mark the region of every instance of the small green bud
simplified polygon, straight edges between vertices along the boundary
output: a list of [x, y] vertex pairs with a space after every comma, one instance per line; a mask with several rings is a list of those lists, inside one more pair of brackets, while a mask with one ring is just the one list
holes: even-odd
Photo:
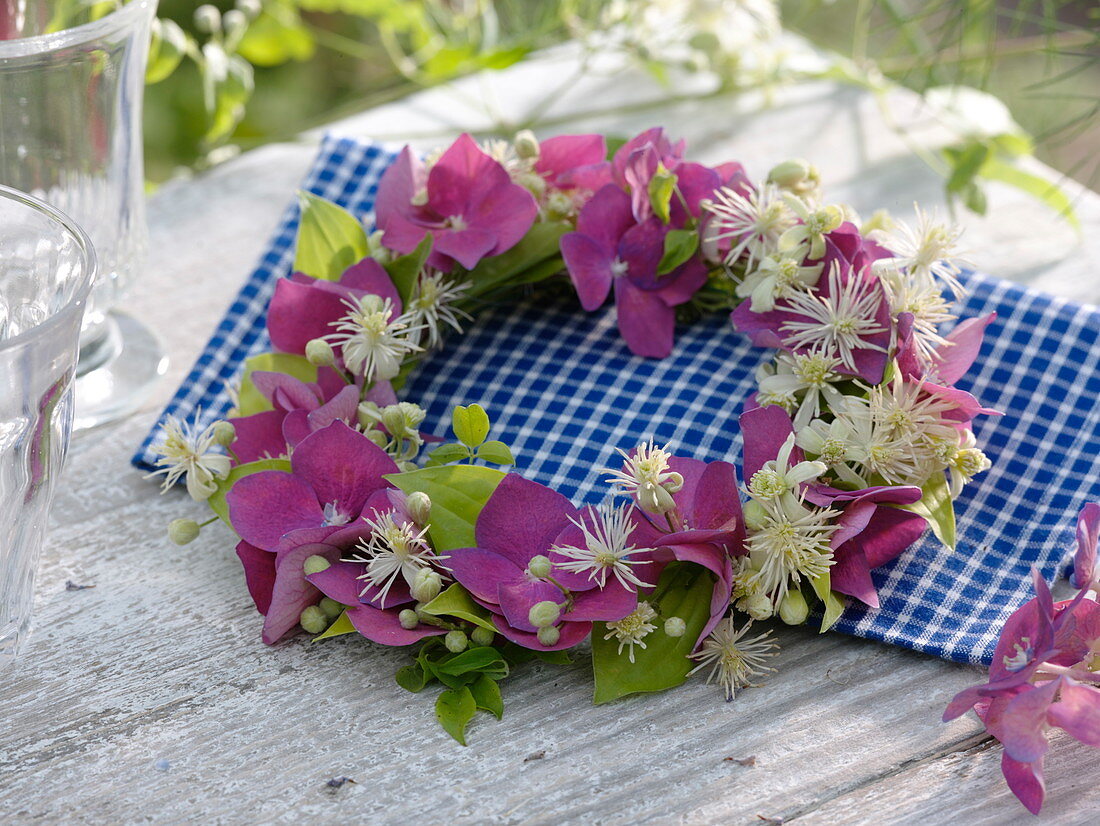
[[360, 403], [357, 409], [357, 418], [360, 426], [366, 429], [373, 427], [379, 423], [381, 419], [381, 411], [378, 405], [371, 401], [365, 401]]
[[560, 638], [560, 632], [558, 628], [554, 626], [539, 628], [537, 635], [538, 641], [543, 645], [548, 647], [557, 644]]
[[896, 226], [896, 222], [886, 210], [881, 209], [875, 211], [862, 225], [860, 230], [862, 235], [867, 236], [876, 231], [891, 231]]
[[518, 156], [523, 159], [538, 159], [540, 152], [540, 146], [536, 137], [532, 131], [526, 129], [520, 131], [515, 135], [514, 142], [515, 151]]
[[319, 605], [321, 609], [329, 619], [335, 619], [344, 611], [344, 606], [340, 603], [328, 597], [323, 597]]
[[442, 588], [442, 580], [440, 575], [437, 571], [427, 568], [421, 568], [414, 577], [414, 581], [410, 588], [410, 592], [414, 599], [422, 603], [430, 602], [439, 594]]
[[365, 435], [372, 443], [384, 449], [390, 440], [384, 433], [375, 429], [365, 431]]
[[458, 630], [452, 630], [447, 633], [444, 638], [445, 647], [452, 653], [459, 653], [465, 650], [468, 645], [468, 638], [465, 632]]
[[781, 187], [788, 188], [805, 180], [810, 174], [811, 165], [803, 159], [791, 159], [774, 166], [768, 173], [767, 180]]
[[670, 492], [664, 486], [654, 486], [656, 487], [639, 488], [637, 492], [637, 503], [640, 509], [648, 513], [656, 515], [662, 515], [676, 509], [676, 504]]
[[537, 579], [544, 579], [551, 575], [552, 565], [551, 561], [545, 555], [535, 555], [530, 561], [527, 567], [528, 574]]
[[244, 13], [250, 20], [258, 17], [262, 10], [260, 0], [236, 0], [235, 7]]
[[309, 575], [321, 572], [331, 567], [331, 563], [323, 557], [318, 555], [311, 555], [304, 560], [303, 567], [305, 575]]
[[359, 300], [360, 309], [364, 315], [369, 315], [382, 312], [385, 301], [381, 296], [372, 293], [362, 296]]
[[417, 525], [421, 527], [425, 527], [429, 524], [431, 511], [431, 499], [426, 493], [419, 491], [415, 491], [408, 495], [406, 501], [406, 508], [409, 514]]
[[664, 631], [668, 636], [677, 638], [683, 636], [686, 631], [686, 623], [682, 618], [674, 616], [665, 620], [664, 627]]
[[411, 609], [403, 609], [398, 616], [399, 622], [404, 629], [409, 630], [416, 628], [420, 621], [420, 617], [416, 611]]
[[182, 518], [173, 520], [168, 527], [168, 535], [171, 541], [176, 544], [182, 546], [188, 544], [198, 537], [201, 529], [196, 521]]
[[335, 363], [335, 355], [332, 346], [322, 338], [316, 338], [309, 341], [306, 346], [305, 351], [306, 358], [312, 365], [320, 367], [331, 366]]
[[493, 644], [495, 637], [495, 633], [487, 628], [476, 626], [471, 634], [471, 639], [475, 645], [482, 646], [487, 646]]
[[319, 634], [326, 630], [329, 624], [329, 620], [324, 611], [318, 606], [311, 606], [303, 610], [300, 616], [300, 624], [303, 629], [309, 633], [314, 634]]
[[762, 621], [771, 618], [774, 613], [774, 608], [770, 600], [764, 594], [752, 594], [739, 599], [736, 604], [737, 609], [747, 614], [754, 620]]
[[789, 590], [779, 605], [779, 615], [783, 622], [789, 625], [800, 625], [806, 621], [809, 611], [808, 605], [800, 590]]
[[212, 434], [216, 443], [223, 447], [228, 447], [236, 440], [236, 430], [233, 424], [227, 421], [219, 421], [214, 426]]
[[407, 429], [407, 424], [404, 412], [399, 405], [394, 404], [386, 407], [382, 409], [381, 417], [383, 425], [389, 433], [395, 436], [400, 436], [404, 434]]
[[542, 629], [553, 625], [559, 618], [561, 614], [560, 606], [552, 601], [546, 600], [537, 603], [530, 608], [528, 618], [530, 623], [537, 628]]
[[768, 524], [769, 519], [767, 510], [758, 502], [754, 500], [751, 500], [743, 506], [743, 516], [746, 527], [750, 530], [760, 530]]
[[228, 37], [232, 38], [242, 35], [248, 26], [249, 19], [245, 13], [238, 9], [232, 9], [225, 12], [222, 18], [223, 26]]

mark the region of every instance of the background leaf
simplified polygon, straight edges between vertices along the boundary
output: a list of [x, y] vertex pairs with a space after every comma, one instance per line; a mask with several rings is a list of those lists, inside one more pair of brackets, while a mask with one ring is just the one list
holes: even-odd
[[941, 472], [935, 472], [922, 488], [923, 494], [921, 499], [917, 502], [902, 508], [923, 516], [928, 522], [936, 536], [950, 549], [954, 550], [956, 543], [956, 527], [954, 509], [946, 476]]
[[497, 630], [491, 620], [489, 611], [474, 601], [465, 588], [458, 583], [454, 583], [444, 590], [433, 600], [420, 609], [433, 616], [446, 616], [468, 621], [493, 632]]
[[313, 642], [351, 633], [357, 633], [357, 630], [352, 623], [345, 610], [337, 618], [325, 631], [313, 638]]
[[471, 448], [475, 448], [484, 442], [490, 429], [490, 421], [484, 409], [479, 404], [472, 404], [468, 406], [455, 406], [452, 418], [454, 432], [459, 441]]
[[298, 197], [301, 211], [293, 270], [318, 278], [328, 280], [338, 280], [345, 270], [368, 255], [369, 249], [366, 231], [359, 220], [341, 207], [311, 193], [300, 191]]
[[[670, 563], [663, 572], [653, 595], [647, 600], [659, 611], [659, 617], [652, 622], [658, 627], [645, 638], [646, 648], [634, 647], [635, 662], [630, 664], [627, 647], [619, 655], [617, 639], [604, 640], [607, 631], [606, 623], [595, 623], [591, 638], [595, 686], [594, 703], [601, 704], [633, 693], [661, 691], [682, 684], [695, 664], [688, 657], [710, 616], [710, 602], [715, 580], [705, 568], [687, 563]], [[681, 617], [686, 623], [686, 631], [681, 637], [671, 637], [664, 633], [661, 622], [671, 616]]]
[[498, 682], [485, 674], [481, 674], [469, 687], [477, 708], [491, 713], [499, 720], [503, 718], [503, 701]]
[[501, 441], [495, 440], [491, 440], [486, 442], [479, 447], [476, 454], [479, 459], [496, 464], [507, 465], [515, 465], [515, 460], [509, 447]]
[[454, 689], [449, 689], [442, 692], [436, 702], [436, 716], [441, 725], [456, 741], [465, 746], [465, 729], [476, 713], [477, 705], [470, 688], [466, 686]]
[[482, 508], [504, 476], [503, 472], [482, 466], [468, 465], [450, 465], [428, 468], [387, 476], [388, 480], [407, 494], [418, 490], [427, 494], [432, 501], [429, 533], [437, 552], [444, 553], [455, 548], [470, 547], [476, 545], [474, 527]]

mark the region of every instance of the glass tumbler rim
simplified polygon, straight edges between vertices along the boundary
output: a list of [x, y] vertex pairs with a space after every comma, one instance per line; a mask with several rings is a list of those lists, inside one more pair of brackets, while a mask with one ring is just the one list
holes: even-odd
[[81, 274], [79, 284], [75, 287], [63, 306], [50, 313], [43, 321], [9, 338], [0, 340], [0, 352], [19, 347], [28, 341], [50, 331], [65, 321], [65, 316], [77, 311], [83, 311], [94, 282], [97, 269], [96, 255], [91, 242], [84, 230], [64, 213], [43, 201], [26, 193], [8, 186], [0, 185], [0, 198], [26, 207], [60, 226], [62, 230], [74, 240], [81, 256]]
[[119, 8], [96, 20], [56, 32], [4, 40], [0, 40], [0, 60], [29, 57], [95, 41], [130, 27], [144, 15], [155, 12], [158, 0], [129, 0]]

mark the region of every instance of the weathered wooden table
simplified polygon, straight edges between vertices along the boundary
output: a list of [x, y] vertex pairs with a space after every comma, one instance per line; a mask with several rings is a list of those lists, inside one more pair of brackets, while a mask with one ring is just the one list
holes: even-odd
[[[465, 750], [448, 738], [433, 721], [433, 702], [400, 691], [391, 676], [406, 654], [345, 637], [318, 646], [300, 638], [273, 649], [263, 647], [229, 532], [217, 525], [186, 549], [168, 544], [163, 527], [173, 516], [201, 513], [180, 492], [163, 497], [127, 463], [133, 449], [191, 363], [258, 254], [314, 154], [316, 138], [252, 151], [194, 180], [167, 186], [153, 199], [150, 270], [128, 305], [162, 333], [172, 358], [170, 376], [139, 414], [108, 430], [79, 438], [66, 468], [39, 577], [35, 632], [17, 666], [0, 675], [0, 823], [251, 823], [255, 822], [516, 823], [755, 823], [759, 817], [798, 823], [1006, 823], [1028, 818], [998, 776], [1001, 751], [971, 715], [945, 726], [939, 716], [954, 692], [978, 680], [983, 672], [869, 641], [782, 628], [778, 676], [728, 705], [698, 679], [672, 692], [593, 707], [586, 657], [567, 669], [536, 665], [507, 680], [505, 721], [476, 721]], [[830, 197], [850, 201], [863, 212], [882, 206], [904, 215], [913, 201], [936, 204], [942, 184], [885, 125], [872, 98], [850, 89], [814, 83], [781, 91], [767, 109], [756, 95], [675, 102], [646, 76], [593, 70], [548, 100], [546, 132], [595, 129], [627, 134], [660, 122], [688, 140], [694, 157], [707, 161], [740, 158], [756, 176], [789, 156], [805, 156], [820, 165]], [[1083, 240], [1048, 211], [1016, 193], [994, 188], [987, 219], [964, 216], [972, 261], [986, 271], [1082, 300], [1100, 300], [1100, 197], [1071, 186], [1084, 229]], [[486, 109], [518, 125], [577, 66], [567, 49], [503, 73], [424, 93], [335, 125], [341, 131], [435, 146], [459, 131], [493, 126]], [[1052, 822], [1096, 822], [1100, 753], [1059, 736], [1047, 764], [1051, 787], [1043, 816]], [[933, 144], [938, 130], [908, 97], [899, 95], [895, 114]], [[357, 782], [332, 789], [325, 781], [346, 775]], [[96, 587], [69, 592], [65, 581]]]

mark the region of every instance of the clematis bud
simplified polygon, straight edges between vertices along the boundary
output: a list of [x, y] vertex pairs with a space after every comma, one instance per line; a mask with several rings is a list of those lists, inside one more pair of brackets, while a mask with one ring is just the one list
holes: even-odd
[[749, 615], [752, 619], [762, 621], [771, 618], [774, 614], [774, 609], [770, 600], [764, 594], [751, 594], [738, 600], [736, 604], [737, 609]]
[[259, 0], [236, 0], [235, 7], [247, 16], [249, 20], [257, 18], [262, 10], [262, 6]]
[[664, 627], [664, 631], [668, 636], [676, 638], [683, 636], [686, 631], [686, 623], [682, 618], [673, 616], [665, 620]]
[[373, 429], [365, 432], [364, 435], [373, 443], [379, 447], [384, 448], [389, 444], [389, 440], [385, 434], [378, 430]]
[[553, 646], [560, 640], [560, 632], [558, 628], [554, 626], [540, 627], [537, 633], [538, 641], [545, 646]]
[[426, 493], [419, 491], [415, 491], [408, 495], [406, 501], [406, 508], [409, 514], [417, 525], [421, 527], [426, 527], [429, 523], [431, 511], [431, 499]]
[[332, 346], [322, 338], [316, 338], [309, 341], [306, 346], [305, 351], [306, 358], [312, 365], [320, 367], [331, 366], [335, 363], [335, 355]]
[[174, 544], [182, 546], [188, 544], [198, 537], [201, 529], [197, 522], [192, 519], [174, 519], [168, 526], [168, 535], [170, 539]]
[[661, 485], [651, 485], [637, 488], [637, 503], [640, 509], [653, 515], [662, 515], [676, 509], [676, 504], [670, 492]]
[[528, 618], [530, 623], [537, 628], [542, 629], [553, 625], [559, 618], [561, 614], [560, 606], [552, 601], [546, 600], [537, 603], [530, 608]]
[[799, 625], [805, 622], [809, 612], [809, 607], [800, 590], [790, 590], [784, 597], [779, 606], [779, 615], [783, 622], [789, 625]]
[[452, 630], [447, 633], [444, 638], [445, 647], [452, 653], [459, 653], [465, 650], [468, 645], [468, 638], [464, 631], [458, 630]]
[[514, 140], [514, 147], [517, 155], [523, 159], [538, 159], [540, 152], [540, 146], [536, 137], [532, 131], [525, 129], [516, 133]]
[[768, 181], [775, 184], [781, 188], [801, 197], [816, 200], [820, 185], [820, 175], [817, 169], [807, 161], [800, 159], [794, 159], [778, 164], [768, 173]]
[[441, 576], [437, 571], [427, 568], [421, 568], [414, 577], [413, 583], [410, 588], [410, 592], [414, 599], [422, 603], [430, 602], [440, 593], [442, 586]]
[[335, 619], [343, 612], [344, 606], [340, 603], [328, 597], [323, 597], [319, 605], [321, 609], [330, 620]]
[[759, 530], [766, 526], [769, 520], [767, 510], [759, 503], [754, 500], [750, 500], [743, 508], [743, 516], [746, 527], [750, 530]]
[[538, 579], [543, 579], [547, 577], [551, 574], [552, 564], [548, 557], [541, 555], [535, 555], [528, 564], [527, 571], [531, 577]]
[[303, 610], [300, 616], [300, 624], [303, 629], [309, 633], [314, 634], [322, 633], [328, 627], [329, 621], [323, 610], [317, 606], [311, 606]]
[[196, 8], [193, 17], [195, 28], [202, 33], [212, 33], [221, 29], [221, 14], [215, 6], [209, 4], [205, 4]]
[[331, 567], [331, 563], [323, 557], [318, 555], [311, 555], [304, 560], [303, 567], [304, 572], [307, 576], [313, 574], [321, 572]]
[[245, 13], [239, 9], [232, 9], [225, 12], [222, 18], [222, 23], [227, 36], [230, 38], [241, 36], [248, 27], [249, 19]]
[[381, 421], [381, 410], [377, 404], [371, 401], [365, 401], [360, 403], [357, 409], [357, 420], [361, 427], [365, 429], [372, 428]]
[[668, 493], [673, 494], [678, 493], [683, 487], [684, 481], [683, 476], [679, 473], [674, 471], [668, 473], [665, 481], [661, 485]]
[[398, 616], [399, 622], [404, 629], [409, 630], [416, 628], [419, 623], [419, 617], [416, 611], [411, 609], [403, 609]]
[[495, 632], [483, 627], [479, 626], [471, 632], [471, 639], [475, 645], [482, 646], [487, 646], [492, 644], [495, 638]]

